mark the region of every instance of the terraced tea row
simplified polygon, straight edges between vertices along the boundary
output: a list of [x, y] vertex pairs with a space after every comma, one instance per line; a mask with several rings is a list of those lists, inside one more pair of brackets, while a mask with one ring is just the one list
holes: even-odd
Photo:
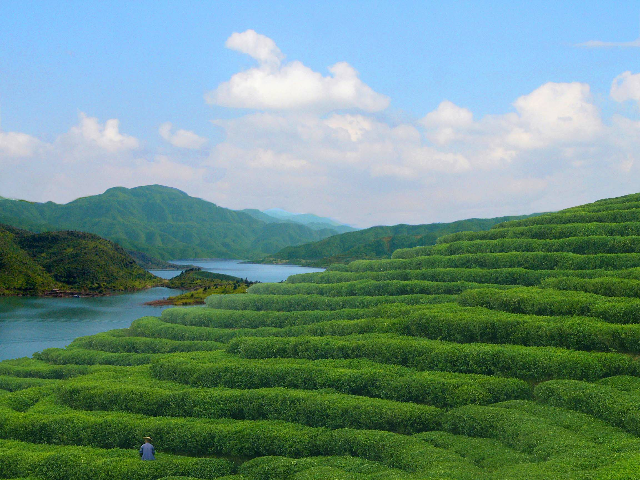
[[[640, 464], [640, 271], [640, 194], [495, 226], [491, 231], [448, 235], [435, 246], [396, 251], [392, 259], [333, 266], [325, 272], [290, 277], [285, 283], [254, 285], [247, 294], [209, 297], [206, 306], [165, 310], [161, 316], [137, 319], [129, 328], [78, 339], [64, 349], [48, 349], [29, 359], [0, 362], [0, 477], [63, 478], [159, 478], [169, 475], [232, 480], [421, 479], [480, 480], [529, 479], [633, 479]], [[137, 462], [136, 451], [143, 435], [153, 436], [159, 462]]]

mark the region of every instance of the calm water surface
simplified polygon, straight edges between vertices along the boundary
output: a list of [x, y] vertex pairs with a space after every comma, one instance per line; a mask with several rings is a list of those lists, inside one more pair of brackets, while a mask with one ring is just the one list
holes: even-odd
[[292, 265], [269, 265], [244, 263], [240, 260], [212, 259], [185, 259], [183, 260], [172, 260], [171, 263], [182, 265], [193, 265], [198, 266], [207, 271], [226, 274], [246, 279], [250, 281], [269, 282], [279, 282], [285, 280], [290, 276], [295, 274], [324, 271], [324, 269], [303, 267]]
[[180, 291], [166, 288], [153, 288], [139, 292], [105, 297], [77, 298], [0, 297], [0, 360], [28, 356], [45, 348], [66, 346], [75, 338], [109, 330], [128, 327], [132, 321], [143, 316], [158, 316], [164, 307], [146, 306], [145, 302], [156, 300], [181, 293]]
[[[46, 348], [66, 346], [75, 338], [114, 329], [129, 327], [132, 321], [143, 316], [158, 316], [165, 307], [145, 306], [145, 302], [165, 298], [182, 292], [165, 288], [153, 288], [139, 292], [105, 297], [81, 298], [52, 298], [0, 297], [0, 360], [29, 356]], [[232, 275], [253, 281], [270, 282], [279, 282], [294, 274], [323, 270], [292, 266], [244, 264], [236, 260], [179, 260], [172, 263], [198, 265], [205, 270]], [[170, 271], [158, 272], [151, 271], [166, 279], [181, 273]]]

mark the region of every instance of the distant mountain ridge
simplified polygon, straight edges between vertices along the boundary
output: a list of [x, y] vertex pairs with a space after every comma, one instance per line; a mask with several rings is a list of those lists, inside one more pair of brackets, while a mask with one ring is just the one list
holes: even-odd
[[287, 246], [317, 241], [340, 232], [328, 225], [318, 230], [295, 222], [267, 222], [244, 212], [227, 209], [201, 199], [192, 197], [178, 189], [157, 185], [130, 188], [114, 187], [99, 195], [80, 198], [67, 204], [39, 203], [16, 200], [0, 199], [0, 222], [34, 231], [71, 230], [91, 232], [114, 241], [126, 249], [138, 251], [164, 260], [182, 258], [226, 258], [257, 259], [276, 252]]
[[150, 274], [136, 264], [134, 260], [117, 244], [90, 233], [68, 231], [36, 233], [0, 224], [0, 295], [31, 295], [53, 290], [99, 292], [133, 290], [160, 284], [162, 280]]
[[393, 251], [402, 248], [410, 248], [420, 246], [433, 245], [440, 236], [465, 231], [479, 231], [488, 230], [493, 226], [502, 222], [535, 216], [540, 214], [518, 216], [508, 216], [485, 219], [474, 218], [447, 223], [437, 223], [418, 225], [411, 225], [401, 224], [393, 226], [376, 226], [361, 230], [337, 235], [315, 242], [297, 246], [288, 247], [264, 259], [264, 263], [291, 263], [312, 266], [325, 266], [335, 263], [345, 263], [361, 259], [371, 259], [390, 258]]
[[345, 233], [359, 230], [326, 217], [321, 217], [314, 214], [296, 214], [280, 209], [275, 208], [262, 211], [255, 209], [245, 209], [241, 211], [250, 215], [257, 219], [270, 223], [281, 222], [285, 222], [296, 223], [304, 225], [315, 230], [320, 230], [326, 228], [336, 229], [336, 233]]

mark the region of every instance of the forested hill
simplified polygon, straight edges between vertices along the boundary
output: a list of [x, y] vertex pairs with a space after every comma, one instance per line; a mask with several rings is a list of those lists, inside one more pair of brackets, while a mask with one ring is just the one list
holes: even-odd
[[[395, 251], [392, 259], [335, 264], [326, 271], [293, 276], [285, 282], [256, 284], [245, 294], [209, 296], [206, 308], [166, 308], [160, 316], [137, 319], [129, 328], [79, 338], [63, 349], [47, 349], [28, 358], [0, 362], [0, 471], [5, 478], [115, 480], [176, 478], [242, 480], [636, 480], [640, 464], [640, 194], [494, 226], [488, 231], [456, 233], [440, 238], [438, 245]], [[146, 435], [152, 437], [157, 453], [156, 462], [140, 462], [136, 452]]]
[[440, 236], [461, 231], [481, 231], [490, 229], [494, 225], [505, 221], [530, 217], [526, 216], [509, 216], [484, 219], [475, 218], [447, 223], [438, 223], [419, 225], [376, 226], [358, 231], [340, 234], [312, 243], [295, 246], [287, 247], [265, 259], [264, 263], [290, 263], [313, 266], [324, 266], [336, 263], [345, 263], [360, 259], [372, 259], [389, 258], [394, 251], [401, 248], [409, 248], [418, 246], [433, 245]]
[[160, 259], [208, 257], [253, 259], [276, 252], [285, 247], [320, 240], [338, 232], [330, 227], [317, 230], [295, 223], [267, 223], [242, 212], [234, 211], [188, 195], [177, 189], [156, 185], [128, 189], [121, 187], [111, 188], [103, 194], [81, 198], [64, 205], [51, 202], [41, 203], [0, 199], [0, 222], [35, 231], [56, 230], [78, 230], [94, 233], [117, 243], [126, 249], [139, 251]]
[[63, 291], [107, 292], [138, 289], [159, 284], [161, 280], [145, 271], [119, 246], [94, 234], [70, 231], [48, 232], [38, 234], [0, 224], [0, 295], [33, 295], [56, 289]]

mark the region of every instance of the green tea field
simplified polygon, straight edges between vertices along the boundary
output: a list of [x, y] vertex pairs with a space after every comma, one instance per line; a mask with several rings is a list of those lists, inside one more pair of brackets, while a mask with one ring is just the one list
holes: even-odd
[[[381, 480], [625, 479], [640, 478], [640, 193], [497, 225], [488, 231], [455, 233], [441, 238], [435, 246], [397, 250], [391, 259], [360, 261], [330, 267], [326, 272], [292, 276], [285, 283], [252, 285], [247, 294], [210, 296], [205, 307], [169, 308], [159, 317], [140, 318], [129, 328], [77, 339], [65, 349], [48, 349], [29, 358], [0, 362], [0, 478], [111, 480], [173, 479], [276, 480]], [[147, 434], [153, 438], [157, 461], [140, 461], [137, 450]]]

